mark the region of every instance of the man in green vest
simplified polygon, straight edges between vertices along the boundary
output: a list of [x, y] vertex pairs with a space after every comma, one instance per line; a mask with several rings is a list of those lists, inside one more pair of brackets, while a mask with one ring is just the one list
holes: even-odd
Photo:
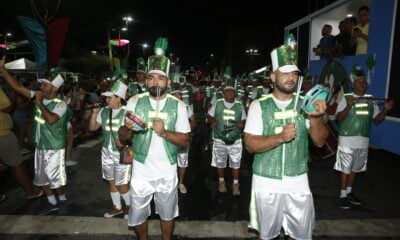
[[174, 224], [174, 218], [179, 215], [178, 209], [177, 178], [177, 157], [179, 149], [188, 145], [190, 128], [186, 106], [183, 102], [167, 93], [167, 88], [172, 81], [168, 78], [170, 60], [164, 56], [168, 43], [166, 38], [158, 38], [155, 45], [155, 54], [148, 59], [148, 72], [146, 82], [148, 92], [137, 95], [129, 99], [126, 110], [141, 119], [147, 126], [141, 127], [129, 118], [125, 118], [125, 126], [134, 130], [133, 139], [133, 168], [130, 187], [131, 195], [131, 209], [128, 220], [128, 225], [133, 227], [138, 240], [148, 240], [148, 223], [147, 219], [151, 213], [150, 202], [154, 198], [155, 206], [160, 217], [161, 223], [162, 239], [167, 240], [172, 239]]
[[366, 77], [363, 71], [359, 67], [355, 67], [350, 75], [352, 81], [353, 93], [345, 94], [337, 107], [336, 119], [339, 123], [339, 133], [337, 157], [334, 169], [341, 172], [340, 177], [340, 183], [341, 187], [340, 194], [340, 207], [343, 209], [349, 209], [351, 205], [361, 205], [363, 202], [352, 194], [352, 187], [358, 173], [367, 171], [367, 166], [369, 140], [372, 122], [379, 125], [385, 118], [387, 112], [391, 110], [393, 106], [393, 101], [384, 102], [384, 110], [380, 113], [378, 105], [366, 102], [358, 102], [356, 98], [363, 97], [373, 97], [365, 93], [368, 86]]
[[323, 120], [323, 115], [326, 109], [325, 101], [318, 100], [314, 102], [315, 113], [304, 113], [296, 100], [296, 91], [299, 74], [299, 70], [297, 66], [297, 48], [292, 35], [290, 34], [285, 44], [273, 50], [271, 56], [273, 68], [271, 79], [274, 84], [274, 92], [265, 97], [254, 101], [250, 106], [246, 123], [244, 140], [247, 149], [254, 154], [252, 188], [250, 211], [250, 226], [258, 231], [260, 239], [271, 239], [279, 236], [282, 227], [287, 235], [292, 239], [312, 239], [312, 234], [315, 223], [315, 214], [312, 195], [309, 187], [307, 174], [308, 148], [308, 135], [317, 146], [322, 146], [328, 135], [328, 131]]
[[235, 100], [236, 94], [235, 83], [231, 77], [230, 67], [229, 66], [225, 72], [225, 78], [228, 78], [228, 82], [223, 91], [224, 97], [216, 101], [214, 105], [213, 104], [208, 112], [208, 118], [210, 121], [213, 132], [213, 138], [212, 161], [211, 166], [217, 168], [219, 181], [219, 193], [226, 193], [227, 191], [225, 180], [225, 170], [228, 158], [229, 158], [229, 165], [232, 170], [233, 183], [232, 186], [232, 193], [235, 197], [240, 195], [239, 182], [239, 173], [242, 154], [242, 131], [246, 117], [244, 106], [240, 101]]
[[[123, 214], [126, 220], [128, 217], [130, 202], [129, 185], [131, 170], [131, 164], [120, 164], [120, 153], [119, 151], [123, 146], [119, 139], [118, 129], [123, 125], [125, 116], [125, 108], [120, 100], [125, 98], [127, 90], [127, 85], [120, 80], [116, 80], [108, 91], [102, 93], [101, 95], [106, 97], [107, 106], [102, 108], [99, 107], [92, 109], [92, 114], [89, 123], [89, 131], [95, 131], [101, 127], [103, 136], [103, 146], [101, 152], [102, 176], [108, 183], [108, 189], [110, 193], [113, 205], [104, 215], [105, 218], [111, 218]], [[125, 203], [125, 208], [122, 208], [121, 201], [121, 196]]]
[[[0, 73], [13, 89], [19, 93], [29, 98], [36, 97], [34, 112], [34, 119], [32, 133], [32, 137], [36, 147], [34, 160], [35, 164], [35, 173], [34, 184], [41, 187], [46, 194], [48, 199], [48, 203], [43, 209], [39, 211], [39, 215], [45, 215], [56, 211], [60, 214], [66, 214], [68, 211], [67, 199], [64, 190], [66, 183], [65, 160], [65, 150], [67, 134], [67, 104], [56, 96], [58, 96], [57, 91], [64, 82], [64, 79], [58, 74], [49, 79], [37, 79], [41, 84], [40, 91], [33, 91], [26, 88], [10, 75], [4, 66], [5, 57], [0, 62]], [[55, 192], [58, 196], [58, 200], [56, 199]]]
[[136, 61], [137, 61], [137, 66], [136, 70], [135, 79], [137, 81], [130, 82], [128, 85], [128, 91], [129, 97], [142, 93], [146, 91], [145, 81], [146, 75], [146, 66], [145, 61], [143, 58], [139, 57]]

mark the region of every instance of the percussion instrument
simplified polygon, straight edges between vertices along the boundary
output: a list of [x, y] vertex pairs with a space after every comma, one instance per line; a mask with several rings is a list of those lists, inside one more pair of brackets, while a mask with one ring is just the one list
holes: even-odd
[[145, 130], [147, 129], [147, 125], [146, 124], [140, 117], [136, 115], [131, 112], [128, 111], [125, 116], [136, 124], [135, 128], [141, 131]]
[[355, 97], [354, 100], [355, 103], [361, 103], [378, 104], [382, 104], [389, 100], [387, 99], [376, 98], [370, 97]]
[[304, 97], [302, 104], [302, 108], [306, 110], [308, 112], [314, 112], [315, 110], [313, 104], [314, 101], [317, 100], [322, 100], [326, 101], [327, 97], [329, 93], [329, 89], [319, 84], [316, 85], [308, 91]]
[[327, 122], [327, 126], [329, 133], [329, 134], [325, 143], [322, 147], [318, 147], [314, 145], [310, 138], [309, 143], [310, 155], [312, 159], [319, 160], [328, 158], [336, 154], [338, 145], [338, 135], [337, 131], [334, 127], [330, 121]]

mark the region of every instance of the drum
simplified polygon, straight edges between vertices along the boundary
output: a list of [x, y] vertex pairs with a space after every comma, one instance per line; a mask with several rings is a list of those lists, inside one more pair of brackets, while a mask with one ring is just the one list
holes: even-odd
[[128, 111], [125, 116], [131, 120], [136, 123], [135, 129], [136, 128], [138, 129], [136, 130], [143, 131], [147, 129], [147, 125], [146, 124], [140, 117], [136, 115], [131, 112]]
[[327, 97], [329, 93], [329, 89], [319, 84], [317, 84], [307, 92], [303, 99], [302, 108], [306, 110], [308, 112], [314, 112], [315, 110], [313, 106], [313, 102], [316, 100], [322, 100], [326, 101]]
[[327, 121], [327, 126], [329, 133], [328, 137], [325, 143], [322, 147], [318, 147], [313, 144], [311, 140], [310, 140], [309, 144], [310, 148], [310, 155], [312, 159], [317, 159], [315, 160], [321, 159], [325, 159], [330, 157], [336, 154], [338, 145], [338, 135], [337, 131], [334, 127], [330, 121]]

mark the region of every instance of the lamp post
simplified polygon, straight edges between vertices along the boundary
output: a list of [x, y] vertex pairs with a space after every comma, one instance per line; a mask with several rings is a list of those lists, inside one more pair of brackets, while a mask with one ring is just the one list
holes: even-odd
[[7, 48], [7, 39], [8, 37], [12, 37], [12, 34], [10, 32], [6, 32], [8, 33], [0, 34], [0, 37], [4, 37], [4, 44]]
[[149, 45], [146, 43], [145, 43], [141, 45], [143, 50], [143, 58], [145, 58], [145, 50]]
[[125, 21], [126, 27], [128, 30], [128, 26], [129, 22], [133, 21], [133, 18], [129, 16], [125, 16], [121, 19], [124, 21]]
[[253, 48], [246, 50], [246, 53], [250, 56], [249, 71], [250, 72], [252, 71], [252, 67], [253, 57], [254, 55], [258, 55], [258, 49], [251, 49]]

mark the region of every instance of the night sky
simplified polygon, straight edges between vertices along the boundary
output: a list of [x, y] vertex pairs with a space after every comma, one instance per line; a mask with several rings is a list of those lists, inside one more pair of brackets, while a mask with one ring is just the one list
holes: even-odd
[[[14, 40], [24, 40], [24, 36], [15, 15], [34, 16], [31, 4], [32, 1], [43, 18], [46, 7], [50, 16], [63, 17], [70, 17], [70, 23], [67, 35], [67, 43], [90, 50], [105, 51], [107, 42], [107, 26], [114, 28], [122, 27], [125, 23], [121, 20], [124, 15], [132, 16], [135, 20], [129, 24], [129, 32], [122, 32], [121, 36], [130, 39], [133, 59], [143, 55], [142, 43], [153, 45], [157, 37], [163, 36], [169, 38], [169, 47], [166, 54], [173, 53], [174, 57], [179, 57], [184, 66], [197, 65], [203, 65], [210, 61], [210, 53], [214, 54], [214, 61], [219, 61], [227, 64], [246, 65], [243, 69], [248, 68], [249, 57], [245, 54], [246, 49], [255, 48], [259, 49], [259, 55], [254, 57], [253, 67], [264, 66], [269, 60], [269, 53], [273, 47], [280, 45], [283, 41], [283, 30], [285, 26], [295, 21], [333, 1], [306, 0], [302, 1], [255, 1], [251, 0], [234, 2], [210, 0], [198, 1], [162, 1], [114, 0], [110, 1], [88, 0], [62, 0], [57, 14], [55, 11], [58, 0], [13, 0], [3, 5], [3, 12], [0, 18], [0, 32], [10, 31], [14, 33]], [[152, 48], [148, 48], [145, 53], [147, 57], [152, 53]], [[116, 31], [111, 33], [115, 38], [118, 34]]]

